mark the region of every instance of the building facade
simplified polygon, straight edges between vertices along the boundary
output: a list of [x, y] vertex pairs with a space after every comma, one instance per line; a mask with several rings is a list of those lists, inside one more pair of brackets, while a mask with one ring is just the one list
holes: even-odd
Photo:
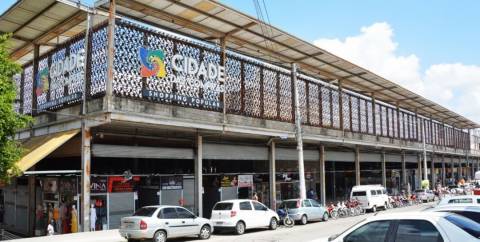
[[[261, 201], [273, 208], [283, 200], [300, 196], [299, 160], [303, 164], [306, 191], [324, 203], [346, 199], [352, 186], [362, 184], [383, 184], [392, 195], [415, 189], [422, 179], [429, 179], [431, 184], [448, 184], [463, 178], [471, 178], [479, 166], [478, 139], [473, 130], [479, 125], [389, 82], [377, 84], [375, 75], [322, 50], [322, 60], [304, 46], [288, 42], [295, 37], [282, 32], [274, 38], [259, 31], [258, 26], [274, 28], [213, 1], [158, 1], [147, 6], [145, 1], [99, 1], [94, 9], [63, 1], [52, 1], [41, 4], [29, 20], [2, 32], [14, 32], [15, 44], [10, 56], [23, 64], [22, 72], [13, 77], [17, 90], [16, 112], [35, 117], [35, 125], [19, 132], [16, 137], [28, 150], [18, 164], [25, 174], [2, 188], [5, 211], [3, 218], [7, 228], [30, 235], [42, 235], [48, 221], [54, 220], [58, 232], [67, 233], [82, 230], [98, 230], [118, 228], [120, 219], [142, 206], [156, 204], [172, 204], [185, 206], [201, 216], [209, 217], [213, 205], [222, 199], [249, 198], [256, 192]], [[48, 27], [31, 40], [20, 42], [22, 28], [37, 23], [55, 7], [69, 10], [55, 25]], [[2, 16], [1, 22], [16, 14], [26, 1], [16, 4]], [[306, 56], [283, 60], [296, 51]], [[300, 160], [298, 146], [299, 132], [303, 143]], [[315, 66], [315, 59], [325, 62], [330, 64]], [[292, 62], [300, 67], [298, 72], [290, 68]], [[372, 82], [384, 87], [368, 88]], [[347, 67], [331, 64], [344, 61]]]

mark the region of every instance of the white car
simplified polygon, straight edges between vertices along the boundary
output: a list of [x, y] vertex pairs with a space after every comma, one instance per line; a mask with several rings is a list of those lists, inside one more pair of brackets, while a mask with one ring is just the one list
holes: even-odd
[[461, 196], [452, 196], [443, 198], [438, 204], [438, 206], [449, 205], [455, 204], [474, 205], [480, 205], [480, 196], [478, 195], [463, 195]]
[[389, 206], [389, 199], [386, 190], [383, 186], [379, 185], [360, 185], [353, 187], [350, 195], [350, 199], [353, 200], [355, 199], [359, 201], [362, 208], [366, 210], [371, 210], [372, 212], [376, 212], [377, 208], [381, 207], [386, 210]]
[[480, 237], [480, 225], [477, 223], [465, 217], [455, 214], [439, 212], [413, 212], [411, 213], [394, 213], [369, 217], [341, 234], [332, 236], [324, 241], [337, 242], [354, 242], [381, 241], [410, 242], [414, 241], [431, 242], [478, 242]]
[[419, 190], [415, 190], [415, 194], [418, 200], [425, 202], [435, 201], [435, 195], [433, 191], [428, 189], [417, 189]]
[[266, 227], [270, 228], [271, 230], [275, 230], [278, 226], [279, 218], [276, 212], [270, 209], [263, 204], [259, 202], [251, 200], [242, 200], [227, 200], [216, 203], [211, 214], [211, 221], [216, 230], [227, 229], [233, 229], [236, 234], [243, 234], [246, 229]]
[[454, 205], [435, 206], [437, 207], [430, 208], [424, 211], [435, 212], [445, 212], [454, 213], [468, 218], [478, 223], [480, 223], [480, 206], [476, 206], [459, 204], [452, 204]]
[[213, 227], [211, 223], [208, 219], [198, 217], [183, 207], [175, 206], [146, 206], [136, 211], [133, 216], [122, 218], [119, 232], [122, 237], [126, 238], [129, 242], [138, 240], [151, 239], [156, 242], [165, 242], [169, 238], [197, 235], [201, 239], [209, 239], [213, 231]]

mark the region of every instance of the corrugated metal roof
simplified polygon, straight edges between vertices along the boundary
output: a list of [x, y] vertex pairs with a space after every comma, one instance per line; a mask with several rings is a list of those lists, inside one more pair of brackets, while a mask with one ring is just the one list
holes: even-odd
[[[480, 126], [476, 123], [397, 84], [382, 77], [366, 69], [356, 65], [310, 43], [222, 4], [216, 1], [208, 0], [117, 0], [117, 13], [137, 20], [164, 27], [202, 39], [214, 40], [226, 36], [228, 48], [258, 58], [288, 67], [290, 63], [297, 62], [302, 72], [324, 80], [340, 80], [344, 88], [368, 95], [374, 94], [376, 99], [392, 104], [397, 104], [401, 107], [424, 116], [462, 128], [476, 128]], [[101, 1], [96, 5], [108, 9], [108, 1]]]
[[[0, 16], [0, 32], [9, 33], [13, 34], [12, 40], [8, 48], [11, 58], [22, 64], [29, 62], [33, 59], [33, 43], [40, 44], [40, 55], [48, 51], [63, 42], [85, 30], [86, 22], [86, 14], [87, 8], [79, 3], [68, 0], [19, 0]], [[94, 19], [94, 24], [105, 20], [104, 16], [99, 16]]]

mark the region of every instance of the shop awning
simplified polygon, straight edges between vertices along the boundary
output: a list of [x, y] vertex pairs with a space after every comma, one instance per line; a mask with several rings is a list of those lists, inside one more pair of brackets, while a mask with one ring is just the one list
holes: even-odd
[[17, 163], [18, 168], [23, 172], [27, 170], [33, 166], [41, 160], [50, 154], [73, 137], [81, 131], [77, 129], [69, 131], [61, 132], [49, 135], [40, 136], [31, 138], [22, 143], [22, 147], [26, 150], [23, 156]]

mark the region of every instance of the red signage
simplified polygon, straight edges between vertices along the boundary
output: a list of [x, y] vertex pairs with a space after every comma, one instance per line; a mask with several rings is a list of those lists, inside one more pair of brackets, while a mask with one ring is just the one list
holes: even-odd
[[125, 177], [121, 176], [110, 176], [112, 177], [108, 177], [108, 192], [133, 192], [135, 191], [135, 187], [137, 182], [141, 180], [139, 176], [134, 176], [130, 179], [125, 179]]

